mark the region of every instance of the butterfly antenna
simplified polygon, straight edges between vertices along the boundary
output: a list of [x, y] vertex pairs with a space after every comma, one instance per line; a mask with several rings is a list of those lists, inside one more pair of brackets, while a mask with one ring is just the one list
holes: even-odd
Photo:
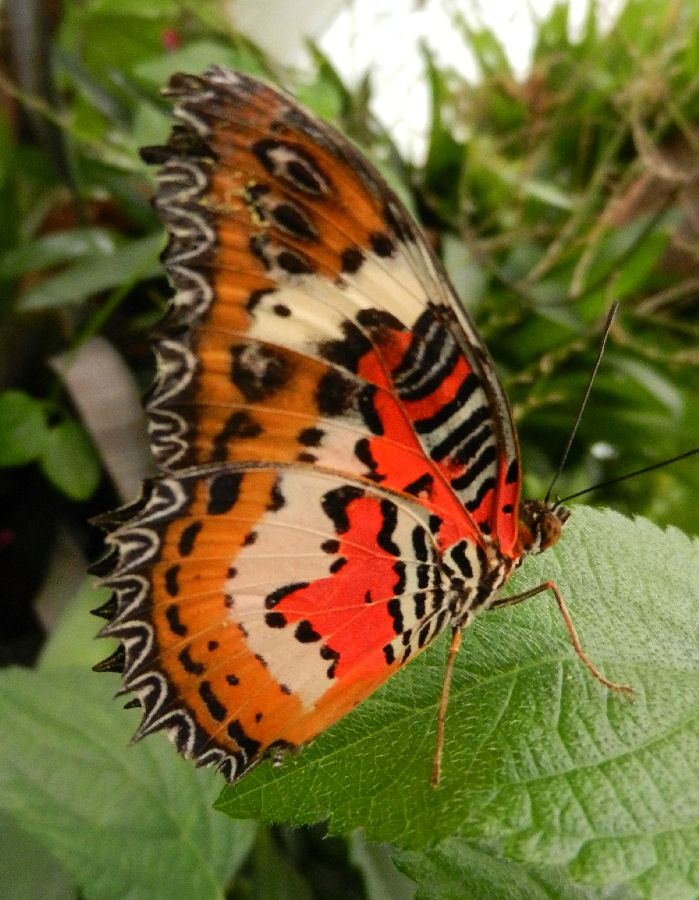
[[563, 470], [565, 465], [591, 391], [592, 385], [600, 365], [614, 317], [619, 306], [619, 301], [615, 301], [612, 305], [607, 317], [596, 359], [592, 369], [567, 442], [558, 465], [545, 496], [544, 502], [548, 503], [554, 486]]
[[560, 503], [564, 503], [570, 500], [584, 495], [596, 490], [613, 485], [626, 480], [666, 466], [683, 459], [699, 453], [699, 446], [666, 460], [600, 483], [571, 494], [559, 501]]

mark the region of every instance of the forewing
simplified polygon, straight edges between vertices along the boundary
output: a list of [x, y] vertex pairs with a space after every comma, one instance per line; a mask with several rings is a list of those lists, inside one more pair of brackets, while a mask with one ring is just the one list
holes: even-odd
[[156, 205], [171, 234], [165, 262], [176, 288], [170, 334], [158, 344], [159, 380], [149, 406], [155, 451], [162, 467], [173, 471], [189, 465], [228, 460], [311, 463], [414, 495], [445, 521], [439, 544], [447, 546], [463, 536], [479, 541], [481, 533], [494, 535], [503, 554], [511, 553], [515, 540], [519, 477], [516, 442], [507, 404], [483, 344], [454, 296], [439, 263], [397, 197], [348, 141], [279, 92], [245, 76], [213, 67], [204, 77], [175, 75], [168, 90], [180, 122], [166, 147], [149, 151], [146, 158], [162, 163]]

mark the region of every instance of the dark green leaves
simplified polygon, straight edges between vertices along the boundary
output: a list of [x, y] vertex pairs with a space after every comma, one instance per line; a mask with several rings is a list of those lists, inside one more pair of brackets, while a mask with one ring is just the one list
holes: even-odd
[[48, 435], [48, 430], [43, 405], [28, 395], [20, 391], [5, 391], [0, 396], [0, 466], [14, 466], [23, 465], [36, 459], [42, 451]]
[[97, 485], [101, 475], [100, 465], [93, 446], [81, 425], [76, 420], [66, 420], [49, 430], [41, 458], [41, 467], [44, 474], [51, 483], [73, 500], [82, 500], [90, 497]]
[[20, 391], [6, 391], [0, 394], [0, 467], [13, 467], [38, 462], [46, 478], [63, 493], [74, 500], [83, 500], [89, 497], [97, 486], [101, 473], [99, 462], [93, 447], [81, 425], [75, 420], [66, 418], [56, 424], [49, 424], [46, 411], [47, 405]]
[[[94, 591], [85, 590], [68, 615], [39, 671], [13, 669], [0, 672], [0, 808], [20, 831], [51, 852], [89, 898], [155, 897], [220, 898], [232, 873], [242, 864], [254, 837], [253, 823], [233, 823], [211, 811], [211, 798], [217, 786], [212, 772], [197, 771], [174, 753], [166, 741], [155, 741], [130, 750], [128, 744], [139, 712], [122, 710], [113, 700], [115, 681], [91, 672], [88, 664], [97, 660], [100, 648], [91, 640], [95, 622], [86, 611], [98, 601]], [[20, 869], [8, 873], [12, 884], [20, 882]]]
[[[85, 250], [75, 254], [75, 261], [57, 273], [49, 275], [27, 290], [20, 300], [21, 309], [25, 311], [79, 304], [95, 294], [108, 289], [136, 283], [140, 280], [152, 278], [161, 273], [159, 254], [164, 244], [164, 237], [158, 232], [137, 240], [116, 242], [103, 233], [103, 240], [98, 241], [93, 232], [92, 239], [85, 241], [82, 232], [75, 236], [74, 243]], [[46, 253], [46, 241], [43, 240], [37, 249]], [[64, 243], [68, 243], [69, 235], [63, 235]]]

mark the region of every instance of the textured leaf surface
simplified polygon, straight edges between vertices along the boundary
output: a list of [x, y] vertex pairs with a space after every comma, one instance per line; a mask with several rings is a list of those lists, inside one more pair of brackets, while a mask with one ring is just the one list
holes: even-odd
[[24, 311], [76, 305], [99, 292], [159, 275], [162, 271], [157, 257], [163, 245], [162, 235], [158, 232], [118, 246], [105, 245], [100, 256], [95, 253], [90, 259], [78, 261], [59, 272], [45, 278], [25, 292], [19, 302], [19, 308]]
[[[515, 862], [504, 858], [496, 848], [457, 837], [445, 839], [438, 847], [419, 852], [405, 853], [395, 860], [398, 868], [413, 879], [418, 885], [416, 900], [441, 900], [446, 897], [488, 898], [488, 900], [519, 900], [524, 897], [528, 900], [593, 900], [602, 896], [599, 891], [573, 883], [565, 870], [561, 868], [534, 866]], [[638, 895], [624, 887], [604, 891], [605, 900], [631, 900]]]
[[44, 235], [0, 256], [0, 278], [15, 278], [30, 272], [35, 272], [62, 264], [114, 252], [117, 243], [114, 235], [106, 229], [94, 227], [85, 227], [54, 232]]
[[58, 488], [73, 500], [86, 500], [96, 488], [101, 476], [99, 460], [92, 444], [88, 438], [83, 427], [77, 421], [68, 419], [50, 429], [42, 450], [41, 467], [46, 477]]
[[[153, 897], [220, 898], [231, 876], [246, 857], [254, 836], [254, 823], [229, 821], [211, 809], [217, 779], [214, 773], [197, 770], [176, 755], [167, 741], [153, 741], [129, 749], [128, 742], [138, 717], [138, 710], [122, 711], [113, 699], [114, 681], [91, 673], [86, 663], [85, 645], [95, 656], [95, 642], [86, 638], [87, 628], [94, 635], [94, 624], [82, 595], [84, 628], [73, 628], [77, 619], [70, 614], [66, 620], [73, 630], [76, 652], [71, 663], [71, 637], [60, 630], [56, 642], [62, 652], [46, 654], [41, 672], [16, 669], [0, 672], [0, 807], [22, 833], [40, 843], [59, 860], [81, 888], [81, 894], [89, 898]], [[25, 876], [21, 864], [8, 878], [19, 890]]]
[[697, 644], [693, 626], [699, 581], [699, 555], [695, 543], [674, 529], [664, 533], [648, 522], [578, 507], [558, 547], [527, 563], [511, 585], [513, 593], [553, 577], [565, 596], [587, 653], [609, 677], [635, 686], [635, 703], [606, 690], [588, 674], [574, 653], [553, 601], [541, 596], [519, 606], [485, 615], [466, 632], [456, 668], [447, 722], [442, 784], [437, 792], [429, 787], [438, 700], [445, 658], [445, 643], [426, 651], [357, 710], [276, 772], [265, 765], [222, 793], [217, 805], [229, 814], [300, 824], [329, 818], [333, 833], [363, 825], [370, 840], [388, 840], [404, 847], [420, 847], [458, 831], [475, 841], [499, 841], [506, 857], [540, 867], [565, 866], [575, 882], [610, 885], [632, 881], [639, 894], [651, 896], [658, 883], [674, 884], [677, 897], [697, 888], [689, 860], [696, 857], [698, 790], [696, 772]]
[[37, 457], [45, 443], [47, 430], [45, 414], [41, 403], [22, 391], [10, 390], [0, 393], [0, 466], [13, 466], [24, 465]]
[[35, 900], [46, 897], [52, 900], [75, 900], [75, 889], [71, 878], [40, 842], [34, 840], [23, 832], [12, 817], [0, 812], [0, 880], [4, 892], [11, 890], [12, 900]]

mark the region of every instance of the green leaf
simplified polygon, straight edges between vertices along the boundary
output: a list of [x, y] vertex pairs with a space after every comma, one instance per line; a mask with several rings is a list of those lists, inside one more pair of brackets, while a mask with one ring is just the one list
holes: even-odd
[[81, 425], [76, 420], [66, 420], [49, 430], [41, 452], [40, 464], [44, 474], [51, 483], [73, 500], [84, 500], [92, 495], [100, 479], [101, 471], [99, 459], [93, 446]]
[[252, 870], [252, 876], [246, 880], [244, 896], [258, 900], [313, 900], [313, 892], [289, 857], [271, 836], [267, 830], [259, 829], [248, 868]]
[[0, 278], [14, 278], [30, 272], [37, 272], [49, 267], [81, 259], [113, 253], [117, 243], [115, 235], [106, 229], [94, 227], [86, 227], [54, 232], [44, 235], [4, 254], [0, 259]]
[[302, 104], [310, 109], [317, 115], [328, 120], [336, 120], [340, 116], [348, 101], [347, 96], [338, 90], [335, 82], [320, 75], [313, 82], [300, 86], [295, 92], [296, 97]]
[[41, 403], [24, 392], [16, 390], [8, 390], [0, 393], [0, 466], [18, 466], [27, 464], [37, 458], [41, 452], [48, 435], [45, 413]]
[[57, 274], [45, 278], [24, 293], [18, 304], [19, 309], [24, 311], [74, 305], [104, 290], [154, 277], [162, 273], [159, 256], [164, 244], [163, 234], [159, 231], [143, 238], [132, 240], [115, 247], [104, 248], [87, 259], [70, 266]]
[[223, 41], [200, 40], [190, 42], [178, 50], [163, 56], [158, 56], [140, 63], [134, 67], [133, 73], [141, 80], [160, 90], [175, 73], [182, 72], [201, 73], [214, 63], [264, 77], [265, 71], [257, 57], [248, 50], [244, 42], [234, 45]]
[[[228, 821], [210, 807], [219, 779], [213, 772], [198, 770], [175, 753], [167, 740], [155, 740], [128, 747], [138, 713], [122, 710], [114, 701], [114, 680], [90, 671], [90, 665], [110, 651], [107, 641], [93, 641], [98, 622], [87, 612], [104, 602], [106, 592], [86, 584], [61, 619], [43, 654], [39, 672], [15, 669], [0, 671], [0, 810], [28, 840], [33, 840], [59, 860], [81, 888], [81, 895], [99, 900], [129, 896], [155, 898], [223, 898], [225, 887], [247, 858], [256, 830], [253, 823]], [[13, 896], [34, 880], [19, 857], [13, 867], [7, 860], [2, 883], [13, 885]]]
[[2, 849], [0, 856], [0, 884], [6, 885], [6, 890], [11, 890], [12, 900], [39, 900], [39, 898], [51, 898], [51, 900], [73, 900], [76, 896], [75, 885], [63, 868], [51, 855], [41, 843], [24, 834], [12, 817], [0, 812], [0, 845]]
[[228, 814], [301, 824], [328, 818], [331, 833], [363, 826], [369, 840], [388, 840], [404, 848], [415, 848], [441, 840], [459, 829], [471, 840], [501, 843], [504, 857], [537, 867], [565, 867], [574, 882], [602, 885], [629, 883], [644, 897], [664, 879], [687, 890], [697, 889], [687, 862], [696, 846], [697, 784], [691, 761], [696, 755], [696, 634], [692, 627], [699, 577], [697, 545], [673, 528], [665, 533], [648, 522], [578, 507], [557, 547], [528, 561], [512, 580], [511, 589], [518, 592], [547, 579], [555, 580], [566, 599], [586, 653], [609, 678], [635, 686], [636, 702], [610, 692], [590, 676], [573, 652], [568, 635], [553, 600], [543, 595], [525, 604], [486, 614], [467, 630], [456, 665], [447, 720], [441, 787], [435, 792], [429, 784], [435, 741], [435, 726], [446, 653], [444, 640], [425, 652], [299, 756], [275, 771], [265, 764], [234, 786], [225, 788], [216, 805]]
[[[488, 900], [512, 900], [523, 897], [527, 900], [591, 900], [595, 895], [592, 890], [573, 884], [565, 871], [560, 868], [547, 868], [521, 864], [505, 859], [496, 847], [471, 841], [461, 837], [444, 839], [437, 847], [421, 852], [403, 853], [395, 859], [398, 869], [419, 884], [415, 900], [441, 900], [446, 897], [488, 898]], [[610, 894], [605, 891], [605, 900], [621, 899], [625, 894]]]
[[445, 210], [454, 213], [458, 205], [458, 193], [452, 189], [458, 183], [464, 159], [464, 146], [453, 135], [448, 122], [450, 110], [448, 105], [449, 93], [448, 87], [444, 74], [438, 70], [429, 51], [423, 47], [431, 101], [431, 119], [426, 162], [424, 169], [425, 184], [437, 195], [446, 184], [450, 187], [449, 195], [439, 197]]
[[413, 900], [416, 894], [416, 887], [413, 881], [401, 874], [394, 864], [395, 850], [390, 845], [369, 843], [365, 839], [360, 829], [350, 834], [350, 857], [353, 865], [361, 871], [367, 896], [371, 900]]
[[[212, 772], [198, 770], [177, 755], [166, 740], [147, 741], [133, 747], [127, 746], [139, 713], [121, 710], [113, 700], [114, 680], [91, 672], [86, 663], [86, 649], [92, 654], [98, 644], [84, 640], [87, 626], [74, 627], [81, 612], [85, 624], [92, 620], [86, 611], [104, 601], [103, 591], [83, 590], [61, 623], [38, 672], [15, 669], [0, 671], [0, 806], [22, 832], [43, 846], [64, 865], [89, 899], [134, 897], [223, 898], [225, 887], [246, 858], [254, 839], [254, 823], [232, 822], [211, 809], [211, 800], [219, 778]], [[4, 884], [22, 885], [29, 876], [19, 864]]]

